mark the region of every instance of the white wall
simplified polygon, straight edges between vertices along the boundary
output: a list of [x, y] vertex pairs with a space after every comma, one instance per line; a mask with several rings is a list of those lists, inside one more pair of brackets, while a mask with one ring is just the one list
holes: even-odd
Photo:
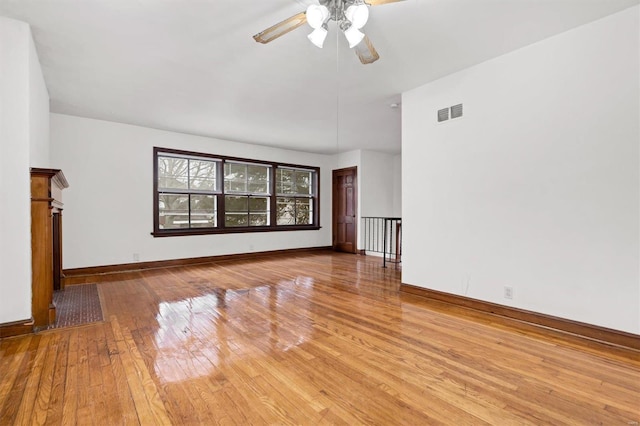
[[334, 169], [339, 169], [353, 167], [358, 167], [359, 171], [361, 164], [361, 150], [350, 151], [341, 153], [337, 155], [336, 163], [337, 165]]
[[389, 154], [365, 150], [361, 150], [361, 177], [359, 182], [362, 196], [361, 209], [362, 216], [389, 217], [393, 216], [393, 204], [394, 196], [393, 194], [394, 174], [393, 162], [394, 156]]
[[29, 61], [30, 65], [29, 80], [29, 120], [30, 132], [29, 136], [30, 144], [30, 167], [50, 168], [49, 137], [49, 97], [47, 88], [45, 83], [36, 49], [32, 38], [29, 36]]
[[402, 217], [402, 155], [400, 154], [393, 157], [393, 211], [392, 216], [397, 217]]
[[[50, 115], [52, 161], [64, 171], [70, 187], [64, 191], [64, 268], [73, 268], [126, 263], [133, 263], [133, 253], [139, 254], [140, 261], [151, 261], [297, 248], [331, 246], [331, 169], [335, 160], [330, 156], [298, 152], [232, 142], [110, 122], [57, 114]], [[292, 231], [154, 238], [150, 234], [153, 230], [153, 184], [152, 171], [154, 146], [200, 152], [321, 167], [321, 231]]]
[[[30, 184], [29, 167], [33, 164], [30, 159], [32, 148], [34, 157], [38, 157], [37, 166], [48, 167], [48, 131], [47, 127], [49, 99], [28, 24], [0, 17], [0, 188], [5, 208], [0, 209], [0, 301], [0, 324], [23, 320], [31, 318], [31, 243], [30, 220]], [[41, 148], [44, 153], [38, 152]]]
[[[404, 234], [403, 283], [425, 287], [634, 333], [640, 333], [639, 220], [639, 116], [639, 10], [637, 6], [423, 86], [403, 94], [403, 219]], [[464, 118], [438, 125], [435, 120], [437, 109], [464, 102]], [[503, 286], [513, 286], [514, 300], [504, 299]]]

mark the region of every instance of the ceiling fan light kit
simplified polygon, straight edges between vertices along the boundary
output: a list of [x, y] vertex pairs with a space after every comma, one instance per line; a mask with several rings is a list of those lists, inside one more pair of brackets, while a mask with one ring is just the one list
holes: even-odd
[[349, 25], [347, 29], [343, 30], [345, 37], [349, 43], [349, 48], [353, 48], [359, 44], [364, 38], [365, 34], [360, 31], [357, 27], [353, 25]]
[[369, 15], [369, 6], [376, 6], [405, 0], [319, 0], [319, 4], [310, 5], [305, 12], [301, 12], [285, 20], [280, 22], [253, 36], [256, 41], [265, 44], [301, 26], [306, 22], [314, 29], [307, 37], [315, 46], [322, 48], [328, 33], [328, 23], [332, 20], [336, 22], [338, 29], [342, 31], [349, 44], [349, 48], [354, 49], [362, 64], [369, 64], [378, 60], [379, 56], [370, 39], [360, 30], [366, 25]]
[[[307, 22], [315, 30], [323, 26], [327, 26], [329, 20], [335, 20], [338, 24], [338, 28], [344, 33], [345, 37], [349, 43], [349, 47], [353, 48], [363, 40], [365, 34], [358, 30], [363, 28], [367, 21], [369, 16], [368, 7], [363, 0], [335, 0], [327, 2], [331, 9], [324, 5], [310, 5], [306, 11]], [[319, 38], [316, 35], [312, 38], [310, 33], [309, 38], [315, 46], [322, 48], [322, 42], [320, 45], [313, 40]]]
[[363, 28], [368, 21], [369, 13], [368, 7], [363, 3], [358, 4], [353, 4], [346, 8], [345, 15], [346, 19], [350, 21], [352, 25], [359, 29]]
[[329, 18], [329, 10], [326, 6], [322, 5], [310, 5], [306, 11], [306, 16], [307, 22], [312, 28], [317, 29], [327, 22]]
[[317, 28], [311, 33], [307, 36], [310, 41], [317, 47], [322, 48], [328, 33], [328, 30], [326, 24], [324, 24]]

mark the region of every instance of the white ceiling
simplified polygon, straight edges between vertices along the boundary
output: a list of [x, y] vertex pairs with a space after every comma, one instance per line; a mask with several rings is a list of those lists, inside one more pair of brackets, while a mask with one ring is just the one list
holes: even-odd
[[388, 106], [400, 102], [400, 93], [453, 72], [635, 5], [640, 0], [413, 0], [373, 7], [364, 30], [376, 47], [382, 59], [371, 65], [362, 65], [333, 27], [322, 51], [311, 44], [305, 36], [312, 30], [306, 25], [266, 45], [254, 42], [252, 35], [305, 9], [311, 0], [0, 0], [0, 15], [30, 22], [51, 100], [51, 111], [230, 140], [324, 153], [357, 149], [368, 149], [394, 153], [400, 152], [401, 112]]

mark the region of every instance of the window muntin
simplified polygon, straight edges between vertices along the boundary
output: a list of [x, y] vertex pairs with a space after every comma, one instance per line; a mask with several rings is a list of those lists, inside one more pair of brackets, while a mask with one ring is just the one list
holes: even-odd
[[256, 164], [248, 164], [229, 161], [226, 161], [224, 165], [224, 183], [225, 193], [253, 194], [270, 195], [270, 184], [271, 166]]
[[320, 168], [296, 166], [173, 150], [154, 148], [155, 178], [154, 236], [182, 235], [212, 233], [306, 229], [319, 229], [318, 202], [317, 188]]
[[300, 169], [285, 167], [278, 167], [276, 171], [276, 192], [277, 196], [276, 203], [277, 210], [276, 215], [276, 219], [277, 225], [285, 226], [296, 225], [307, 225], [313, 223], [314, 211], [314, 171], [310, 170]]
[[[224, 166], [225, 217], [225, 227], [244, 227], [269, 226], [270, 220], [269, 209], [270, 182], [272, 167], [268, 165], [246, 163], [230, 161], [225, 161]], [[238, 194], [236, 195], [225, 195], [227, 194]]]
[[205, 159], [157, 155], [158, 229], [167, 229], [215, 228], [217, 224], [217, 202], [214, 195], [204, 195], [203, 193], [215, 194], [218, 190], [217, 185], [217, 176], [218, 162]]
[[279, 195], [292, 195], [309, 196], [313, 195], [313, 179], [314, 171], [310, 170], [298, 169], [279, 166], [276, 171], [276, 193]]
[[225, 226], [229, 227], [252, 226], [269, 226], [270, 219], [269, 210], [269, 197], [258, 197], [246, 195], [225, 195]]
[[158, 178], [158, 190], [185, 190], [191, 192], [203, 191], [210, 192], [215, 192], [218, 190], [217, 185], [217, 161], [189, 158], [183, 158], [171, 156], [157, 156]]

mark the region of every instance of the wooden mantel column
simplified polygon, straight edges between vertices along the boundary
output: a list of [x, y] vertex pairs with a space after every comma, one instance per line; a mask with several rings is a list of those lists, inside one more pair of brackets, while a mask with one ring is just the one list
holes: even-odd
[[53, 303], [53, 297], [54, 283], [60, 284], [60, 276], [62, 269], [61, 225], [62, 221], [62, 190], [69, 186], [61, 170], [51, 169], [31, 168], [31, 236], [32, 258], [32, 312], [35, 330], [45, 328], [55, 322], [55, 307]]

